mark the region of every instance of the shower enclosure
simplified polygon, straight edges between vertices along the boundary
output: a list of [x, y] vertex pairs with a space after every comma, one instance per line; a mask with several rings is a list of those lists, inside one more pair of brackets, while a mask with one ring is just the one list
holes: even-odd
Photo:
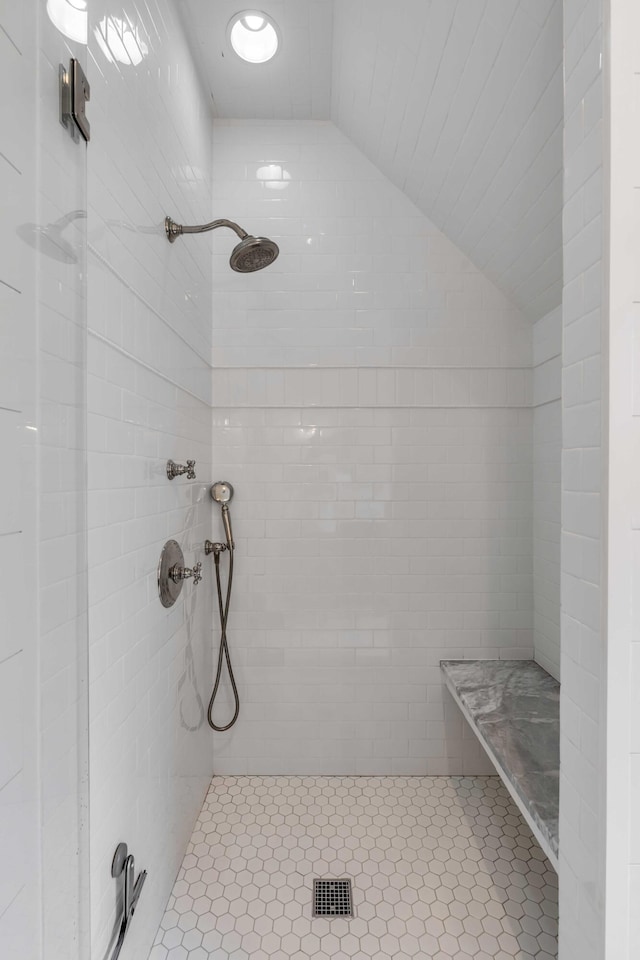
[[[239, 804], [252, 808], [243, 842], [282, 826], [292, 796], [301, 807], [314, 796], [304, 777], [326, 777], [311, 833], [360, 793], [401, 818], [408, 799], [428, 818], [440, 795], [411, 785], [412, 778], [486, 775], [492, 771], [442, 685], [440, 658], [531, 658], [563, 680], [560, 836], [560, 960], [626, 960], [640, 935], [630, 921], [640, 880], [634, 816], [637, 790], [635, 575], [635, 240], [636, 148], [633, 115], [635, 7], [596, 0], [496, 3], [264, 0], [282, 30], [279, 57], [246, 96], [224, 34], [237, 5], [196, 0], [22, 0], [0, 12], [4, 135], [0, 153], [3, 241], [0, 275], [0, 423], [4, 468], [0, 488], [0, 836], [4, 858], [0, 887], [0, 954], [27, 960], [110, 960], [124, 907], [125, 843], [144, 881], [120, 960], [146, 959], [196, 823], [204, 836], [191, 870], [205, 872], [231, 834]], [[179, 545], [187, 577], [177, 604], [163, 608], [157, 592], [157, 558], [167, 540]], [[60, 96], [62, 78], [74, 75], [88, 77], [86, 120]], [[167, 931], [180, 937], [193, 918], [183, 902]], [[238, 900], [213, 916], [233, 928]], [[372, 814], [358, 798], [357, 829], [366, 831]], [[208, 794], [213, 773], [226, 778], [218, 797]], [[280, 69], [292, 55], [298, 81]], [[489, 804], [506, 817], [500, 791]]]

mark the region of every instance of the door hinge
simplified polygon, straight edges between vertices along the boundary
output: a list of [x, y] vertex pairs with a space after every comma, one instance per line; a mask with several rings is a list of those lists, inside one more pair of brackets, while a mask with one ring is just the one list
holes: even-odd
[[71, 57], [68, 69], [61, 63], [59, 67], [60, 113], [60, 122], [68, 131], [75, 142], [79, 142], [80, 136], [86, 141], [90, 141], [90, 124], [87, 118], [85, 106], [90, 99], [90, 87], [85, 74], [78, 60]]

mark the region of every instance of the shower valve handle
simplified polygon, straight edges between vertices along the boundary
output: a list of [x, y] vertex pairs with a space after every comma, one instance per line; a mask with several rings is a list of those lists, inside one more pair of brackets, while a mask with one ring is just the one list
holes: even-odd
[[198, 562], [191, 568], [176, 565], [170, 569], [169, 575], [175, 584], [185, 580], [192, 578], [195, 586], [202, 580], [202, 562]]
[[176, 477], [186, 474], [187, 478], [191, 480], [196, 479], [196, 474], [195, 472], [196, 460], [187, 460], [186, 465], [176, 463], [172, 460], [168, 460], [166, 470], [168, 479], [172, 480]]

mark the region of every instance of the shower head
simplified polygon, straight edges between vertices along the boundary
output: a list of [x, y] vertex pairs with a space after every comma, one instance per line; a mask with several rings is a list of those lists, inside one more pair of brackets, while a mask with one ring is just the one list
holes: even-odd
[[222, 505], [226, 505], [232, 500], [234, 493], [233, 487], [229, 482], [223, 481], [218, 481], [213, 484], [210, 489], [210, 495], [213, 500]]
[[218, 481], [213, 484], [210, 489], [210, 495], [213, 500], [221, 505], [222, 519], [226, 534], [227, 546], [230, 551], [234, 549], [234, 542], [232, 532], [229, 508], [228, 504], [233, 497], [234, 492], [233, 487], [228, 481]]
[[230, 266], [235, 272], [248, 273], [260, 270], [268, 266], [275, 261], [279, 254], [278, 244], [267, 238], [248, 235], [237, 223], [226, 219], [219, 219], [206, 224], [192, 226], [178, 224], [167, 216], [165, 220], [165, 232], [168, 240], [171, 244], [180, 236], [187, 233], [204, 233], [222, 227], [231, 228], [242, 241], [233, 250], [230, 259]]
[[233, 249], [229, 262], [232, 269], [239, 273], [248, 273], [260, 270], [270, 265], [278, 257], [279, 249], [276, 243], [268, 238], [247, 236]]

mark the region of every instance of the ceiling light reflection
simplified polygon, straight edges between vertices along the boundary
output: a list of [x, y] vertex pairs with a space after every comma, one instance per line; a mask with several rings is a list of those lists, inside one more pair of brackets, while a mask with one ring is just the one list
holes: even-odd
[[291, 174], [279, 164], [270, 164], [257, 168], [256, 177], [263, 182], [266, 189], [277, 191], [283, 191], [288, 187], [291, 180]]
[[256, 175], [257, 179], [264, 180], [290, 180], [291, 176], [289, 172], [279, 164], [268, 164], [258, 168]]
[[57, 30], [69, 39], [83, 44], [87, 44], [87, 23], [88, 19], [87, 8], [87, 0], [47, 0], [46, 8], [48, 17]]
[[138, 66], [148, 53], [148, 48], [142, 39], [138, 28], [127, 21], [113, 16], [107, 16], [102, 19], [94, 31], [97, 42], [108, 61], [112, 63], [118, 62], [128, 66]]

